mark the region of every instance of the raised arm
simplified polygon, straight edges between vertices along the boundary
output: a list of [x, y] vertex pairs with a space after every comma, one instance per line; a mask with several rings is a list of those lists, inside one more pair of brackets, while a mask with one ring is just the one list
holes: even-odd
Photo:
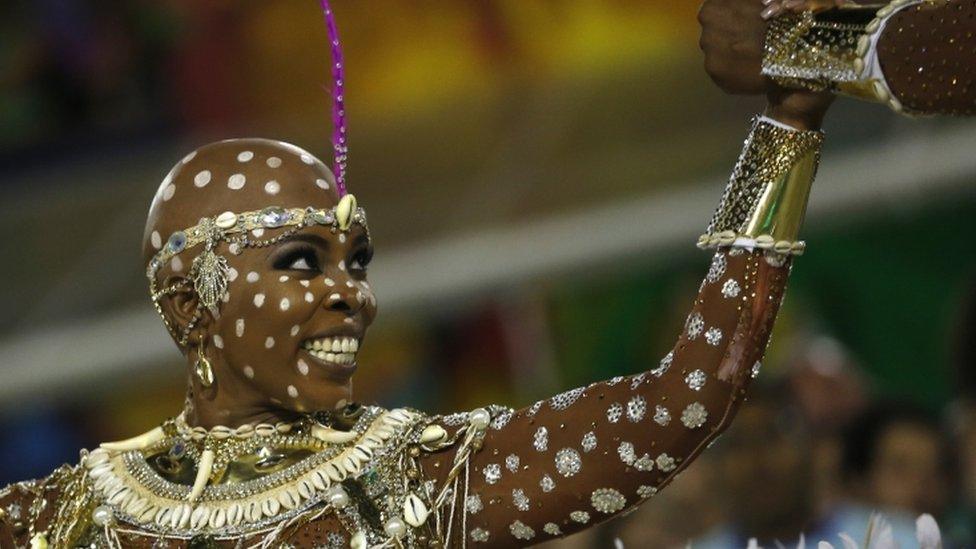
[[[458, 475], [457, 499], [464, 502], [453, 514], [453, 541], [500, 546], [527, 545], [575, 532], [640, 504], [665, 486], [702, 451], [731, 422], [751, 380], [757, 374], [789, 274], [792, 256], [802, 252], [804, 246], [796, 240], [819, 155], [821, 132], [797, 130], [766, 117], [756, 118], [727, 188], [699, 246], [716, 250], [682, 332], [672, 350], [646, 372], [627, 377], [619, 377], [574, 389], [515, 412], [496, 410], [479, 451], [473, 454], [467, 470]], [[442, 481], [456, 458], [452, 452], [441, 452], [420, 460], [426, 474]], [[777, 116], [801, 126], [810, 121], [779, 112]]]

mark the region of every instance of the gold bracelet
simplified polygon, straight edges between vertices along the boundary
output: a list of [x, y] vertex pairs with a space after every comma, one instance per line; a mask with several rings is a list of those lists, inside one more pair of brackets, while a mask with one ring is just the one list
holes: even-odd
[[805, 243], [798, 240], [799, 228], [802, 223], [811, 186], [818, 165], [823, 132], [787, 129], [757, 117], [726, 189], [725, 193], [704, 234], [699, 237], [698, 245], [701, 249], [740, 244], [773, 250], [780, 253], [799, 255], [805, 250]]

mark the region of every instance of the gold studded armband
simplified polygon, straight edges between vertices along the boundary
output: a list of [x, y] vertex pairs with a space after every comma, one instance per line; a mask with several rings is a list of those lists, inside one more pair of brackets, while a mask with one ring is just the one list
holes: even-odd
[[897, 112], [904, 112], [903, 106], [893, 95], [883, 76], [877, 58], [876, 47], [878, 39], [888, 18], [901, 9], [925, 0], [894, 0], [889, 3], [866, 5], [853, 4], [816, 13], [788, 14], [774, 18], [769, 25], [764, 46], [763, 73], [785, 87], [809, 89], [815, 91], [829, 91], [887, 105]]
[[718, 207], [697, 245], [701, 248], [713, 248], [732, 245], [770, 250], [785, 254], [802, 254], [806, 244], [798, 240], [799, 229], [803, 219], [812, 182], [818, 165], [823, 132], [797, 130], [763, 117], [757, 117]]

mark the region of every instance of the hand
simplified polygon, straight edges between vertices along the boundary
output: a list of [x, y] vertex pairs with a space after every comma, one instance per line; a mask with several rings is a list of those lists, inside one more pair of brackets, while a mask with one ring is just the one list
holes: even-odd
[[731, 94], [760, 94], [774, 92], [777, 85], [761, 74], [761, 70], [766, 30], [766, 20], [786, 12], [820, 11], [846, 4], [850, 0], [705, 0], [699, 12], [698, 19], [702, 28], [699, 44], [705, 55], [705, 70], [716, 84], [724, 91]]

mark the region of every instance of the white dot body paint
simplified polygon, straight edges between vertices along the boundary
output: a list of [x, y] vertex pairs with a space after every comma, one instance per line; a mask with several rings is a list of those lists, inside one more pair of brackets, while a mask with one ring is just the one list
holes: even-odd
[[283, 311], [287, 311], [290, 307], [290, 300], [287, 298], [283, 298], [280, 302], [280, 309]]
[[308, 154], [304, 153], [300, 155], [302, 162], [308, 165], [312, 165], [314, 161], [312, 157]]
[[346, 286], [350, 288], [354, 287], [354, 282], [350, 280], [347, 280], [345, 283]]
[[334, 280], [331, 280], [333, 279], [327, 277], [327, 278], [324, 279], [325, 284], [330, 287], [334, 286], [335, 284]]
[[210, 183], [212, 178], [212, 173], [208, 170], [202, 170], [195, 175], [194, 180], [194, 185], [199, 188], [203, 187]]
[[271, 349], [275, 345], [275, 341], [273, 337], [269, 336], [270, 337], [267, 337], [265, 342], [265, 346], [267, 349]]
[[235, 333], [237, 337], [243, 337], [245, 330], [245, 321], [242, 317], [236, 320], [235, 327]]
[[247, 282], [252, 283], [256, 282], [260, 280], [260, 276], [257, 272], [251, 271], [246, 276], [246, 278]]
[[173, 271], [178, 272], [183, 272], [183, 265], [182, 261], [178, 256], [174, 256], [170, 262], [170, 266]]
[[288, 395], [292, 398], [297, 398], [299, 395], [297, 388], [291, 385], [290, 384], [287, 388]]
[[265, 296], [263, 293], [259, 293], [254, 296], [253, 302], [255, 306], [259, 308], [263, 306], [265, 300]]
[[300, 326], [298, 325], [294, 325], [291, 329], [290, 334], [292, 337], [297, 336], [300, 330]]
[[153, 231], [151, 235], [151, 245], [157, 250], [161, 249], [162, 245], [161, 234], [157, 231]]
[[304, 296], [306, 302], [311, 303], [314, 301], [314, 295], [310, 292], [306, 292]]
[[315, 184], [319, 187], [324, 190], [329, 190], [330, 187], [328, 182], [324, 179], [316, 179]]
[[338, 293], [332, 293], [329, 297], [330, 301], [336, 301], [341, 300], [341, 295]]
[[297, 370], [303, 375], [307, 376], [309, 372], [309, 367], [307, 363], [302, 359], [297, 360]]
[[286, 275], [283, 275], [279, 277], [279, 282], [281, 282], [283, 283], [288, 281], [289, 279], [290, 278]]
[[277, 168], [281, 166], [282, 162], [280, 158], [274, 156], [267, 158], [266, 163], [267, 165], [272, 168]]
[[186, 164], [192, 160], [196, 155], [196, 151], [194, 151], [186, 155], [182, 160], [182, 164]]
[[229, 189], [235, 190], [239, 190], [243, 188], [246, 182], [246, 177], [242, 174], [238, 173], [230, 176], [227, 184]]
[[338, 239], [340, 243], [345, 243], [347, 239], [346, 235], [345, 233], [341, 233], [338, 235]]
[[176, 189], [175, 185], [170, 184], [165, 187], [163, 191], [162, 196], [163, 201], [168, 201], [172, 198], [175, 193]]
[[264, 233], [265, 232], [263, 228], [257, 228], [252, 230], [252, 236], [260, 238]]
[[219, 349], [223, 349], [224, 347], [224, 343], [222, 337], [219, 335], [215, 335], [212, 337], [215, 347]]
[[347, 324], [353, 324], [354, 322], [353, 318], [349, 317], [347, 317], [343, 319], [343, 322]]
[[247, 162], [251, 160], [254, 156], [253, 152], [249, 151], [244, 151], [238, 154], [237, 159], [240, 162]]
[[299, 282], [303, 287], [308, 288], [310, 284], [311, 283], [307, 280], [300, 280]]
[[228, 270], [228, 280], [232, 282], [238, 278], [239, 274], [239, 273], [235, 268], [231, 267]]
[[274, 195], [278, 194], [280, 190], [280, 185], [276, 180], [271, 180], [266, 183], [264, 189], [267, 194]]
[[244, 374], [247, 378], [252, 379], [254, 378], [254, 371], [252, 367], [250, 366], [246, 366], [242, 369]]
[[340, 260], [338, 264], [338, 269], [341, 271], [345, 271], [346, 269], [346, 265], [344, 260]]

